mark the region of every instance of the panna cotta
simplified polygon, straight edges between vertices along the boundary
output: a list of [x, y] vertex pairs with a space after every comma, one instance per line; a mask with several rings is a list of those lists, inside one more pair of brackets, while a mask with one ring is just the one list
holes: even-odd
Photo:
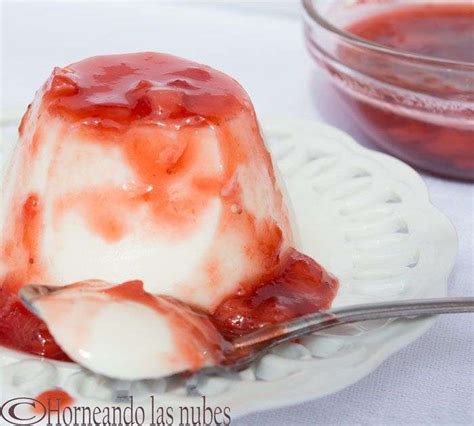
[[152, 53], [139, 53], [90, 58], [62, 69], [57, 68], [37, 95], [22, 122], [18, 147], [4, 186], [2, 244], [2, 257], [7, 263], [10, 279], [19, 283], [30, 282], [60, 285], [96, 278], [115, 283], [141, 279], [149, 292], [168, 295], [209, 310], [215, 308], [223, 298], [237, 291], [239, 285], [257, 280], [279, 264], [281, 256], [293, 243], [286, 207], [276, 182], [270, 157], [264, 145], [251, 103], [239, 84], [220, 72], [167, 55]]
[[[108, 314], [134, 317], [140, 308], [143, 327], [152, 326], [146, 319], [149, 307], [127, 301], [110, 303], [110, 286], [140, 281], [142, 286], [129, 286], [139, 294], [175, 300], [207, 315], [222, 336], [230, 337], [248, 332], [263, 325], [328, 308], [337, 291], [338, 281], [313, 260], [298, 252], [285, 200], [248, 95], [234, 79], [214, 69], [166, 54], [147, 52], [94, 57], [55, 70], [37, 94], [22, 120], [18, 144], [1, 186], [0, 235], [0, 343], [22, 350], [58, 359], [72, 358], [81, 363], [85, 362], [66, 342], [67, 327], [54, 327], [54, 303], [63, 314], [62, 303], [77, 303], [70, 331], [73, 336], [88, 303], [115, 307]], [[48, 301], [46, 323], [30, 314], [19, 302], [18, 290], [29, 283], [58, 286], [98, 280], [114, 284], [100, 285], [92, 292], [67, 291]], [[156, 330], [176, 330], [160, 318]], [[91, 325], [82, 327], [84, 333], [95, 328]], [[82, 294], [87, 294], [88, 302], [80, 301]]]

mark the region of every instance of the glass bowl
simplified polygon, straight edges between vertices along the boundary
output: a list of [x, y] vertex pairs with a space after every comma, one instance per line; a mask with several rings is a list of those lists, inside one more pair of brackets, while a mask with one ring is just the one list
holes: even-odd
[[[357, 37], [343, 29], [369, 14], [383, 12], [408, 5], [413, 6], [414, 0], [302, 0], [304, 8], [304, 32], [307, 46], [311, 55], [324, 70], [337, 90], [338, 97], [349, 110], [362, 130], [378, 145], [390, 153], [413, 165], [436, 174], [466, 180], [474, 180], [474, 63], [449, 60], [428, 56], [423, 56], [383, 46]], [[417, 2], [425, 4], [447, 2], [427, 0]], [[473, 4], [466, 1], [459, 4]]]

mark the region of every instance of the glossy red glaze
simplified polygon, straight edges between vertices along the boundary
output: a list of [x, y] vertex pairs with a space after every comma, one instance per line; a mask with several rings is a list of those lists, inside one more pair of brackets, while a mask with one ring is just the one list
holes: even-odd
[[249, 108], [250, 103], [244, 90], [233, 80], [226, 75], [206, 66], [169, 55], [151, 52], [122, 55], [113, 55], [92, 57], [64, 68], [56, 68], [46, 88], [46, 95], [49, 111], [76, 120], [84, 120], [90, 125], [106, 128], [120, 128], [136, 121], [157, 120], [174, 120], [181, 121], [188, 118], [197, 118], [190, 124], [195, 124], [203, 119], [221, 121], [233, 115], [240, 109]]
[[[350, 106], [360, 124], [374, 140], [392, 153], [409, 162], [436, 173], [464, 179], [474, 179], [474, 132], [471, 127], [453, 125], [416, 118], [400, 111], [383, 109], [350, 96], [343, 92], [344, 102]], [[442, 4], [437, 4], [408, 6], [370, 16], [354, 23], [348, 27], [347, 31], [369, 41], [405, 52], [439, 59], [465, 62], [474, 64], [473, 36], [474, 32], [474, 6], [466, 4]], [[404, 65], [393, 58], [385, 58], [378, 54], [366, 55], [362, 58], [357, 53], [341, 51], [344, 60], [357, 70], [393, 85], [416, 92], [423, 93], [451, 101], [473, 99], [472, 80], [460, 80], [456, 85], [448, 83], [439, 75], [421, 66], [415, 67]], [[464, 121], [474, 120], [473, 112], [460, 106], [459, 113], [465, 115]]]

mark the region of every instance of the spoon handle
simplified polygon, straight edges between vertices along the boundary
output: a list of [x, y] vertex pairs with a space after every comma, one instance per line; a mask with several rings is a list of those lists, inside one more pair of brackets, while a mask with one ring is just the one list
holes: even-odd
[[339, 325], [368, 320], [417, 317], [451, 313], [463, 313], [474, 312], [474, 298], [468, 297], [458, 298], [418, 299], [402, 301], [355, 305], [321, 312], [300, 317], [287, 322], [268, 326], [234, 340], [233, 345], [235, 349], [245, 349], [265, 343], [271, 343], [271, 346], [318, 331]]

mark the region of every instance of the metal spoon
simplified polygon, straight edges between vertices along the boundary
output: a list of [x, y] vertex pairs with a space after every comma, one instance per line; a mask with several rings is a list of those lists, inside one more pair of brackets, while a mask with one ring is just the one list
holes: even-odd
[[247, 368], [251, 363], [262, 356], [270, 349], [282, 343], [319, 331], [328, 329], [336, 326], [369, 320], [424, 317], [442, 314], [474, 312], [474, 298], [468, 297], [460, 297], [458, 298], [416, 299], [397, 301], [354, 305], [320, 312], [300, 317], [284, 323], [267, 326], [234, 340], [232, 344], [235, 351], [249, 351], [249, 355], [228, 366], [233, 371]]
[[[266, 326], [239, 338], [234, 339], [226, 350], [226, 362], [221, 365], [203, 368], [198, 372], [207, 374], [212, 373], [224, 374], [242, 370], [261, 357], [270, 349], [281, 343], [319, 331], [345, 324], [369, 320], [424, 317], [442, 314], [474, 312], [474, 298], [468, 297], [461, 297], [457, 298], [419, 299], [356, 305], [324, 311], [300, 317], [287, 322]], [[38, 299], [60, 289], [60, 287], [51, 287], [40, 285], [29, 285], [22, 288], [19, 293], [21, 299], [27, 308], [37, 315], [33, 303]]]

